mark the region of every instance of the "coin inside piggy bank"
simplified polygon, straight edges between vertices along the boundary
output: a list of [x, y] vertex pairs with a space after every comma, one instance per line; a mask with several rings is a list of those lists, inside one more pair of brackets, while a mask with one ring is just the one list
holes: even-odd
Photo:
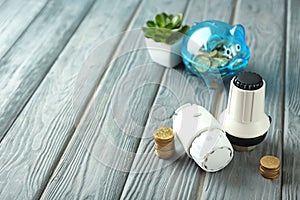
[[186, 37], [184, 39], [182, 49], [181, 51], [184, 63], [187, 71], [199, 77], [203, 77], [208, 85], [217, 78], [226, 79], [232, 78], [236, 73], [241, 71], [248, 65], [248, 61], [250, 57], [250, 51], [245, 40], [245, 29], [241, 24], [231, 25], [220, 21], [213, 20], [195, 23], [188, 32]]

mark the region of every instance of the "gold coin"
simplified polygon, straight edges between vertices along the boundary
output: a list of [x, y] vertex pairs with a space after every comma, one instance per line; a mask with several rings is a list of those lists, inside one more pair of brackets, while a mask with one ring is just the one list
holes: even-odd
[[174, 140], [169, 141], [171, 142], [163, 142], [163, 143], [155, 141], [155, 145], [159, 147], [163, 147], [174, 146]]
[[218, 51], [216, 57], [221, 58], [226, 58], [225, 54], [221, 51]]
[[274, 179], [279, 177], [280, 176], [280, 172], [279, 172], [272, 174], [265, 173], [261, 171], [259, 171], [262, 176], [269, 179]]
[[263, 169], [260, 165], [260, 169], [259, 169], [261, 173], [266, 175], [267, 176], [272, 176], [277, 174], [280, 173], [280, 170], [267, 170]]
[[172, 142], [164, 143], [155, 142], [155, 146], [158, 148], [162, 148], [168, 146], [170, 146], [168, 145]]
[[213, 57], [215, 57], [217, 55], [218, 51], [216, 50], [212, 50], [214, 51], [210, 52], [210, 56]]
[[271, 175], [267, 175], [263, 173], [260, 174], [265, 178], [272, 179], [278, 178], [280, 175], [280, 173], [273, 175], [269, 176]]
[[260, 166], [260, 170], [264, 171], [265, 172], [274, 172], [272, 173], [280, 171], [280, 167], [275, 169], [269, 169], [265, 168], [262, 166]]
[[164, 151], [155, 150], [155, 154], [160, 158], [163, 159], [168, 159], [169, 158], [173, 155], [175, 151], [174, 150], [163, 152]]
[[156, 152], [161, 155], [167, 155], [172, 154], [176, 151], [173, 149], [167, 151], [157, 150], [156, 148]]
[[260, 170], [260, 173], [266, 177], [273, 177], [279, 175], [280, 175], [280, 171], [278, 171], [273, 173], [267, 172], [269, 173], [265, 172], [264, 172]]
[[[194, 55], [192, 59], [195, 62], [199, 64], [197, 65], [194, 66], [199, 68], [196, 69], [198, 70], [205, 71], [206, 68], [211, 66], [212, 63], [210, 54], [208, 52], [200, 50], [201, 51], [199, 51], [195, 54]], [[204, 68], [202, 67], [201, 69], [200, 65], [205, 66]]]
[[160, 145], [156, 143], [155, 148], [156, 149], [162, 151], [176, 150], [175, 149], [175, 145], [173, 141], [167, 145], [163, 146]]
[[199, 55], [195, 57], [194, 56], [194, 60], [195, 62], [203, 65], [209, 67], [211, 66], [211, 61], [209, 57], [203, 55]]
[[162, 144], [166, 144], [165, 145], [169, 143], [174, 140], [174, 136], [168, 139], [161, 138], [155, 137], [154, 136], [155, 142]]
[[280, 166], [280, 161], [277, 157], [273, 156], [265, 156], [261, 158], [260, 161], [261, 166], [267, 169], [278, 169]]
[[219, 43], [216, 48], [217, 49], [221, 49], [223, 46], [223, 44], [221, 43]]
[[162, 127], [158, 129], [157, 129], [154, 134], [155, 141], [159, 141], [164, 142], [172, 141], [174, 137], [174, 132], [171, 128], [167, 127]]

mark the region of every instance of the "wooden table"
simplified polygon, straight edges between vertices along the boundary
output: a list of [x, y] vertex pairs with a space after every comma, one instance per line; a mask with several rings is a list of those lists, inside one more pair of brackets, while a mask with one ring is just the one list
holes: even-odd
[[[174, 199], [300, 199], [300, 193], [300, 97], [299, 80], [300, 60], [299, 52], [300, 42], [300, 1], [296, 0], [251, 1], [241, 0], [213, 0], [209, 1], [189, 0], [150, 0], [136, 1], [106, 0], [0, 0], [0, 184], [0, 199]], [[194, 22], [209, 19], [215, 19], [234, 24], [240, 23], [245, 25], [247, 42], [251, 49], [251, 59], [247, 70], [260, 73], [267, 83], [265, 109], [273, 118], [269, 132], [264, 142], [251, 152], [235, 152], [234, 159], [226, 168], [216, 173], [205, 173], [185, 153], [171, 161], [163, 161], [156, 158], [154, 152], [153, 131], [163, 125], [171, 126], [172, 122], [171, 118], [176, 108], [187, 102], [196, 103], [205, 107], [216, 116], [226, 107], [227, 97], [227, 90], [211, 90], [206, 87], [203, 80], [186, 74], [182, 63], [176, 69], [167, 69], [152, 62], [147, 51], [140, 29], [148, 19], [152, 19], [155, 14], [163, 11], [175, 14], [181, 12], [185, 14], [185, 23], [190, 25]], [[263, 179], [258, 170], [260, 157], [268, 154], [275, 155], [281, 159], [281, 177], [274, 180]]]

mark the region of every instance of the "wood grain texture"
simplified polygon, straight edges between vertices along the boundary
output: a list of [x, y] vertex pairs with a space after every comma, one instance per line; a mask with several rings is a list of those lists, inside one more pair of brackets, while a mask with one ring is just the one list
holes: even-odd
[[[196, 199], [201, 193], [202, 180], [205, 174], [198, 165], [189, 158], [185, 153], [179, 141], [176, 138], [176, 155], [170, 160], [165, 161], [157, 158], [154, 153], [155, 148], [152, 134], [158, 127], [165, 126], [172, 127], [172, 116], [178, 107], [186, 103], [195, 103], [204, 107], [211, 111], [214, 110], [214, 106], [219, 90], [211, 90], [207, 88], [203, 80], [185, 73], [183, 64], [176, 69], [166, 70], [164, 76], [154, 103], [151, 108], [150, 114], [132, 166], [122, 194], [121, 199]], [[234, 1], [228, 1], [221, 0], [217, 1], [206, 1], [205, 3], [200, 1], [191, 1], [185, 15], [185, 21], [189, 24], [198, 21], [213, 19], [229, 22], [234, 8]]]
[[300, 127], [300, 87], [299, 89], [300, 81], [299, 79], [300, 65], [299, 49], [300, 43], [300, 39], [299, 35], [300, 29], [298, 25], [297, 25], [300, 19], [299, 6], [300, 8], [300, 2], [296, 0], [289, 0], [287, 6], [288, 13], [287, 18], [287, 39], [286, 62], [286, 66], [285, 87], [286, 89], [284, 111], [284, 126], [283, 139], [282, 182], [282, 199], [300, 199], [300, 189], [299, 185], [300, 181], [300, 174], [299, 170], [300, 160], [300, 137], [299, 133]]
[[[86, 23], [66, 51], [56, 63], [54, 67], [30, 102], [19, 116], [3, 140], [0, 145], [0, 199], [30, 199], [37, 198], [46, 184], [60, 156], [65, 143], [74, 129], [74, 113], [72, 101], [74, 85], [83, 62], [86, 50], [98, 39], [102, 39], [101, 36], [105, 37], [109, 37], [111, 33], [119, 27], [125, 27], [117, 23], [109, 29], [110, 33], [105, 32], [109, 20], [104, 20], [108, 13], [103, 10], [95, 10]], [[7, 98], [12, 99], [13, 95], [22, 95], [26, 93], [25, 87], [31, 87], [27, 90], [32, 90], [32, 85], [27, 84], [29, 81], [37, 83], [35, 79], [40, 79], [40, 70], [51, 67], [57, 56], [66, 44], [73, 33], [93, 4], [93, 1], [80, 1], [76, 2], [64, 1], [48, 3], [48, 6], [23, 37], [15, 46], [15, 50], [7, 55], [7, 63], [13, 63], [1, 66], [0, 70], [3, 78], [4, 74], [6, 79], [1, 79], [2, 83], [8, 83], [9, 87], [1, 86], [1, 100]], [[19, 104], [15, 103], [22, 98], [21, 97], [10, 103], [11, 109]], [[17, 92], [13, 94], [14, 82], [19, 86]], [[2, 96], [4, 90], [8, 93], [11, 88], [11, 96]], [[27, 49], [27, 46], [31, 51], [21, 53], [22, 49]], [[29, 42], [36, 36], [35, 43]], [[13, 73], [9, 67], [14, 68], [15, 72]], [[102, 30], [106, 34], [99, 34]], [[1, 114], [2, 119], [7, 116]], [[7, 76], [5, 72], [11, 72]], [[100, 16], [97, 12], [102, 11]], [[9, 75], [14, 76], [9, 79]]]
[[[78, 29], [74, 34], [62, 53], [51, 69], [42, 83], [15, 122], [5, 138], [3, 140], [0, 147], [0, 199], [32, 199], [38, 198], [41, 194], [57, 164], [64, 149], [75, 129], [74, 124], [80, 109], [81, 102], [86, 102], [89, 95], [91, 84], [95, 84], [94, 77], [100, 77], [106, 67], [106, 63], [118, 44], [119, 36], [109, 41], [109, 45], [105, 44], [103, 49], [98, 56], [103, 63], [96, 66], [84, 65], [86, 54], [97, 44], [102, 43], [113, 35], [125, 30], [139, 2], [137, 1], [129, 3], [124, 6], [120, 7], [121, 1], [116, 1], [112, 4], [108, 0], [104, 1], [97, 1]], [[79, 79], [85, 76], [85, 71], [94, 72], [86, 79]], [[61, 27], [66, 23], [66, 19], [59, 21]], [[73, 9], [73, 14], [76, 14], [76, 9], [67, 5], [68, 9]], [[79, 2], [72, 2], [79, 6], [83, 7], [83, 4]], [[114, 14], [119, 13], [122, 17]]]
[[0, 61], [0, 114], [0, 141], [4, 136], [9, 128], [41, 82], [55, 61], [86, 14], [94, 1], [90, 0], [87, 1], [74, 2], [72, 1], [49, 1], [47, 5], [36, 20], [31, 25], [18, 41]]
[[2, 4], [6, 2], [6, 0], [0, 0], [0, 6], [1, 8]]
[[[144, 37], [141, 33], [136, 35], [130, 33], [122, 40], [121, 44], [120, 52], [125, 52], [117, 55], [125, 55], [118, 58], [109, 68], [105, 74], [90, 105], [75, 132], [41, 199], [58, 198], [68, 198], [77, 197], [80, 199], [90, 198], [97, 199], [116, 199], [120, 198], [122, 191], [136, 151], [152, 104], [158, 88], [156, 83], [160, 83], [164, 69], [151, 61], [145, 48]], [[162, 10], [168, 12], [183, 12], [186, 6], [186, 2], [163, 1], [143, 1], [132, 20], [131, 27], [142, 27], [147, 19], [151, 19], [154, 15]], [[131, 52], [128, 51], [137, 48], [141, 49]]]
[[122, 199], [141, 199], [145, 198], [154, 199], [195, 199], [197, 194], [201, 174], [203, 174], [200, 168], [189, 158], [188, 158], [177, 140], [176, 143], [176, 156], [170, 160], [161, 160], [156, 157], [154, 153], [154, 143], [152, 134], [156, 128], [163, 126], [167, 126], [172, 127], [172, 116], [175, 110], [181, 105], [185, 103], [197, 103], [204, 106], [211, 106], [207, 103], [203, 104], [212, 99], [212, 94], [205, 86], [204, 82], [198, 78], [186, 75], [183, 69], [171, 70], [167, 70], [162, 82], [157, 96], [151, 110], [151, 114], [149, 117], [132, 166], [122, 194]]
[[47, 2], [47, 0], [31, 0], [27, 1], [17, 0], [11, 0], [13, 1], [0, 2], [0, 45], [0, 58], [2, 58], [5, 54], [19, 38], [40, 12], [42, 8], [43, 9]]
[[[74, 31], [66, 31], [69, 38], [64, 38], [61, 46], [54, 44], [42, 37], [44, 32], [48, 36], [49, 28], [38, 29], [37, 23], [41, 23], [40, 16], [26, 29], [24, 24], [25, 35], [17, 39], [17, 43], [3, 59], [16, 66], [11, 70], [5, 62], [0, 65], [0, 77], [7, 77], [1, 82], [23, 86], [16, 92], [23, 98], [27, 82], [15, 82], [31, 75], [29, 82], [36, 86], [25, 99], [31, 99], [21, 106], [22, 111], [12, 125], [0, 145], [0, 199], [54, 199], [226, 199], [299, 199], [299, 125], [300, 121], [299, 88], [299, 30], [298, 25], [300, 18], [298, 11], [299, 5], [298, 0], [288, 0], [287, 51], [285, 52], [285, 31], [284, 2], [277, 0], [266, 2], [237, 0], [236, 14], [232, 14], [235, 0], [229, 2], [224, 0], [201, 2], [194, 0], [189, 3], [185, 22], [190, 23], [207, 19], [219, 19], [244, 24], [251, 49], [251, 58], [248, 70], [260, 73], [267, 82], [266, 99], [266, 112], [272, 116], [273, 122], [267, 137], [254, 151], [245, 153], [236, 152], [233, 160], [228, 167], [218, 173], [205, 173], [180, 150], [175, 162], [167, 162], [160, 160], [154, 155], [153, 130], [162, 125], [171, 125], [171, 117], [175, 109], [180, 105], [187, 102], [197, 103], [207, 108], [214, 113], [219, 113], [226, 107], [227, 91], [209, 91], [202, 80], [185, 74], [182, 64], [175, 69], [166, 70], [151, 62], [140, 32], [116, 35], [127, 28], [138, 28], [155, 13], [163, 11], [176, 12], [183, 12], [187, 2], [162, 1], [145, 1], [139, 6], [138, 0], [127, 3], [120, 1], [98, 0], [69, 42]], [[268, 180], [261, 177], [258, 170], [259, 160], [265, 154], [274, 154], [282, 160], [282, 179]], [[0, 121], [7, 123], [2, 117], [10, 117], [9, 113], [20, 108], [12, 108], [19, 99], [5, 103], [6, 98], [14, 99], [9, 90], [14, 91], [14, 85], [0, 87]], [[42, 52], [49, 52], [55, 62], [48, 74], [39, 60], [40, 53], [36, 49], [41, 48]], [[27, 50], [33, 34], [38, 35], [39, 31], [43, 32], [37, 37], [39, 47], [34, 47], [32, 52]], [[41, 40], [46, 41], [51, 48], [64, 48], [56, 61], [53, 50], [43, 46]], [[98, 87], [83, 117], [81, 117], [86, 104], [101, 78], [101, 83]], [[42, 82], [41, 73], [37, 71], [41, 64], [45, 78], [39, 87], [37, 83]], [[3, 5], [14, 4], [9, 1], [0, 0], [0, 12]], [[9, 107], [4, 115], [1, 111], [1, 102]], [[66, 20], [57, 16], [60, 29]], [[45, 18], [47, 6], [41, 14], [48, 25], [50, 20]], [[72, 17], [79, 14], [78, 8], [75, 14], [72, 9]], [[25, 21], [30, 24], [30, 16], [26, 16]], [[84, 60], [94, 51], [88, 62]], [[33, 60], [32, 73], [29, 60]], [[64, 15], [60, 9], [56, 15]], [[5, 75], [7, 70], [13, 79]], [[95, 51], [91, 50], [96, 46], [101, 46]], [[2, 66], [6, 66], [6, 72], [1, 70]], [[30, 70], [25, 77], [24, 72], [29, 69]], [[21, 16], [15, 15], [12, 20]], [[89, 1], [84, 9], [88, 9]], [[72, 1], [68, 6], [74, 6]], [[57, 30], [59, 37], [61, 29]], [[46, 59], [48, 54], [43, 54]]]
[[[265, 141], [258, 145], [257, 148], [250, 152], [236, 152], [232, 161], [226, 168], [219, 172], [207, 174], [204, 184], [202, 199], [280, 199], [281, 195], [281, 179], [279, 178], [272, 181], [262, 177], [259, 172], [259, 161], [262, 156], [269, 154], [277, 156], [281, 159], [281, 137], [283, 125], [282, 122], [283, 118], [281, 110], [282, 106], [284, 78], [283, 80], [284, 64], [284, 50], [285, 46], [284, 41], [284, 26], [285, 22], [284, 11], [285, 6], [283, 1], [278, 0], [276, 1], [250, 1], [238, 1], [234, 23], [241, 23], [245, 26], [247, 41], [251, 49], [251, 54], [250, 63], [247, 70], [256, 72], [262, 75], [266, 82], [266, 91], [265, 110], [272, 118], [272, 123]], [[219, 113], [226, 108], [226, 92], [220, 102]]]

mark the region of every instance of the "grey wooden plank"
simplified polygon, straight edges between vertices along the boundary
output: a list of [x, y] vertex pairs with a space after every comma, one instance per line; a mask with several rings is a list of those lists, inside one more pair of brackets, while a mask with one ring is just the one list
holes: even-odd
[[9, 49], [17, 40], [40, 12], [42, 8], [47, 4], [47, 0], [31, 0], [27, 1], [17, 0], [12, 1], [0, 2], [0, 36], [1, 34], [0, 41], [0, 58], [2, 58]]
[[[165, 70], [165, 74], [154, 103], [141, 140], [121, 197], [123, 199], [196, 199], [201, 194], [202, 190], [203, 181], [205, 174], [200, 167], [187, 156], [180, 145], [178, 141], [176, 142], [177, 154], [174, 159], [165, 161], [158, 159], [154, 153], [154, 143], [152, 134], [156, 128], [163, 126], [167, 126], [172, 127], [172, 116], [175, 110], [181, 105], [188, 103], [196, 103], [205, 107], [209, 110], [213, 111], [215, 102], [219, 91], [208, 89], [203, 80], [185, 73], [182, 65], [179, 69]], [[208, 1], [204, 2], [198, 1], [191, 1], [186, 12], [186, 22], [192, 24], [193, 22], [214, 19], [229, 22], [234, 8], [234, 1], [229, 1], [220, 0], [216, 1]], [[221, 8], [219, 5], [225, 5]]]
[[30, 98], [53, 64], [86, 14], [94, 1], [90, 0], [85, 2], [79, 1], [77, 3], [73, 1], [49, 1], [47, 5], [38, 18], [31, 25], [26, 32], [2, 59], [0, 62], [0, 83], [1, 87], [0, 94], [0, 141], [4, 137], [7, 131], [26, 103]]
[[[119, 42], [119, 37], [115, 37], [110, 41], [111, 36], [125, 30], [139, 2], [133, 1], [122, 6], [122, 1], [118, 0], [113, 3], [109, 0], [96, 2], [91, 10], [72, 37], [41, 84], [15, 122], [0, 145], [0, 199], [37, 199], [41, 194], [57, 164], [64, 149], [75, 129], [74, 124], [83, 106], [83, 103], [87, 101], [91, 88], [104, 71], [109, 58], [112, 53]], [[69, 26], [69, 20], [64, 12], [71, 12], [70, 17], [80, 12], [77, 8], [91, 5], [91, 1], [72, 2], [66, 2], [68, 9], [57, 11], [65, 16], [63, 20], [59, 18], [57, 24], [61, 20]], [[86, 56], [94, 46], [100, 43], [104, 43], [109, 40], [97, 57], [101, 59], [96, 61], [97, 66], [84, 65]], [[93, 73], [86, 79], [80, 79], [81, 75], [85, 75], [86, 71]], [[66, 29], [59, 28], [58, 32]], [[55, 180], [60, 179], [56, 175]], [[63, 26], [60, 22], [59, 27]]]
[[[265, 80], [267, 85], [266, 90], [265, 111], [273, 118], [272, 123], [265, 141], [257, 146], [257, 148], [250, 152], [236, 152], [232, 161], [225, 169], [219, 172], [207, 174], [205, 178], [202, 199], [280, 199], [281, 195], [281, 177], [272, 181], [262, 177], [259, 172], [259, 161], [262, 156], [270, 154], [281, 158], [281, 137], [283, 125], [282, 123], [283, 117], [281, 111], [283, 105], [282, 101], [284, 88], [283, 76], [284, 68], [284, 50], [285, 46], [284, 35], [284, 26], [285, 22], [284, 11], [284, 1], [277, 0], [268, 2], [254, 1], [238, 1], [234, 23], [243, 23], [246, 30], [247, 40], [250, 45], [251, 53], [250, 63], [247, 70], [256, 72], [262, 75]], [[227, 100], [224, 91], [220, 105], [219, 112], [225, 109]]]
[[4, 3], [8, 0], [0, 0], [0, 8], [3, 4]]
[[283, 139], [282, 172], [282, 199], [300, 199], [300, 190], [299, 186], [300, 180], [300, 173], [298, 167], [300, 164], [300, 140], [299, 136], [300, 124], [300, 93], [299, 84], [300, 86], [299, 78], [300, 66], [299, 47], [300, 43], [299, 36], [300, 29], [297, 25], [300, 19], [299, 6], [300, 8], [300, 2], [296, 0], [289, 0], [287, 6], [288, 17], [287, 18], [287, 36], [286, 63], [285, 86], [284, 112], [284, 122]]
[[203, 81], [198, 78], [186, 75], [182, 69], [175, 70], [167, 70], [157, 96], [151, 110], [151, 114], [148, 120], [132, 166], [122, 194], [122, 199], [142, 199], [146, 197], [148, 199], [195, 199], [197, 195], [200, 180], [204, 174], [198, 166], [189, 158], [183, 153], [180, 143], [176, 142], [177, 155], [171, 160], [164, 161], [157, 158], [154, 153], [154, 143], [152, 135], [155, 129], [162, 126], [167, 126], [172, 127], [172, 115], [177, 108], [185, 103], [197, 103], [206, 107], [210, 107], [209, 102], [213, 97], [213, 93], [207, 89]]
[[[146, 50], [143, 36], [140, 31], [137, 35], [131, 33], [121, 41], [123, 41], [119, 51], [126, 54], [118, 58], [116, 62], [111, 65], [105, 74], [95, 94], [91, 103], [79, 124], [49, 183], [41, 199], [58, 198], [68, 198], [77, 197], [80, 199], [90, 198], [99, 199], [116, 199], [120, 198], [126, 178], [134, 157], [142, 132], [144, 124], [158, 88], [157, 84], [150, 84], [143, 88], [139, 88], [145, 81], [150, 79], [153, 83], [160, 82], [164, 69], [156, 64], [152, 63]], [[149, 1], [143, 1], [133, 20], [131, 27], [142, 27], [146, 20], [153, 17], [154, 15], [162, 10], [168, 12], [182, 12], [186, 6], [186, 2], [180, 1], [176, 2], [172, 1], [158, 1], [154, 3]], [[123, 95], [116, 97], [120, 91]], [[134, 49], [140, 49], [132, 52], [127, 52]]]

